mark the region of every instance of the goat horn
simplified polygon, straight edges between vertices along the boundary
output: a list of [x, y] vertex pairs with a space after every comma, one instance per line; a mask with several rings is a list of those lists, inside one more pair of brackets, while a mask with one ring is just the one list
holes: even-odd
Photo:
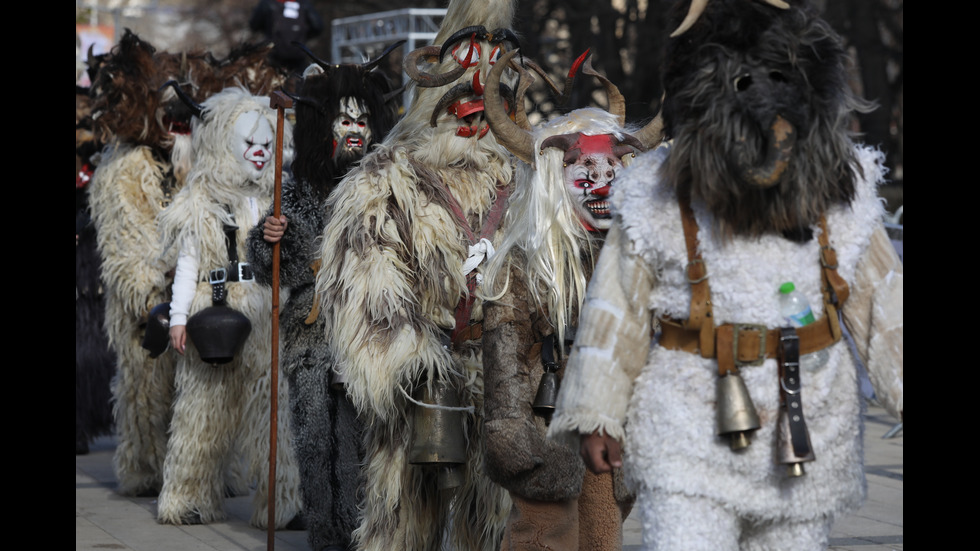
[[421, 87], [437, 87], [445, 85], [455, 81], [467, 70], [460, 65], [451, 71], [440, 75], [434, 75], [428, 72], [419, 70], [418, 65], [419, 59], [423, 57], [430, 58], [436, 58], [439, 54], [439, 47], [433, 45], [420, 48], [413, 51], [406, 56], [403, 62], [404, 69], [407, 75]]
[[437, 105], [433, 110], [430, 120], [430, 127], [436, 127], [438, 118], [455, 100], [459, 98], [474, 95], [473, 88], [471, 83], [463, 82], [455, 86], [442, 96]]
[[457, 42], [464, 38], [475, 34], [483, 38], [489, 33], [484, 26], [470, 26], [455, 32], [445, 42], [440, 49], [438, 56], [438, 59], [441, 64], [445, 52]]
[[587, 57], [581, 70], [583, 73], [597, 78], [603, 85], [606, 92], [609, 105], [608, 111], [617, 117], [619, 126], [625, 125], [625, 99], [622, 94], [616, 86], [604, 76], [596, 72], [593, 68], [591, 62], [591, 57]]
[[[669, 35], [672, 38], [679, 36], [691, 28], [706, 8], [708, 0], [692, 0], [688, 13], [676, 30]], [[791, 6], [783, 0], [762, 0], [769, 5], [781, 9], [787, 9]]]
[[364, 72], [370, 71], [380, 64], [381, 61], [388, 55], [396, 49], [408, 41], [405, 39], [401, 39], [387, 48], [377, 57], [375, 59], [364, 64], [361, 67]]
[[197, 103], [180, 88], [179, 83], [175, 80], [169, 80], [158, 89], [158, 92], [162, 92], [167, 86], [172, 86], [178, 96], [191, 110], [194, 116], [200, 119], [202, 118], [203, 107]]
[[[504, 70], [511, 62], [519, 50], [513, 50], [506, 53], [498, 59], [487, 76], [484, 99], [484, 114], [496, 140], [518, 158], [528, 164], [534, 164], [534, 144], [531, 134], [511, 120], [503, 106], [500, 94], [500, 80]], [[524, 96], [520, 96], [521, 101]]]

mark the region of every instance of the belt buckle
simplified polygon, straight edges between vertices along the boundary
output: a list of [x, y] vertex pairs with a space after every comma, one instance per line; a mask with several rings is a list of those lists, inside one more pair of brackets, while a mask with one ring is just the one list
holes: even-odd
[[238, 276], [239, 281], [249, 281], [254, 279], [254, 274], [248, 262], [237, 263], [238, 269]]
[[209, 272], [209, 283], [212, 285], [224, 283], [227, 281], [227, 270], [224, 267], [220, 268], [214, 269]]
[[[766, 326], [758, 324], [740, 324], [736, 323], [731, 325], [733, 326], [733, 353], [734, 363], [736, 367], [754, 366], [762, 365], [766, 356], [766, 336], [767, 330]], [[759, 354], [757, 358], [751, 360], [743, 361], [739, 360], [739, 333], [743, 331], [756, 331], [760, 334], [759, 350]]]

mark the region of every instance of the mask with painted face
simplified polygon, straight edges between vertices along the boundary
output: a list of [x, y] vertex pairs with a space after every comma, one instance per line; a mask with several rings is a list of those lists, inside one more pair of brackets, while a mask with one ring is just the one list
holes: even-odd
[[370, 114], [361, 100], [351, 97], [345, 97], [340, 100], [339, 113], [332, 126], [334, 145], [332, 157], [338, 165], [344, 161], [353, 161], [363, 156], [371, 142], [372, 137], [369, 122]]
[[249, 111], [242, 114], [236, 119], [232, 135], [232, 149], [236, 159], [241, 165], [250, 180], [258, 180], [273, 157], [271, 149], [275, 139], [274, 131], [268, 120], [256, 111]]
[[607, 134], [592, 136], [579, 134], [577, 139], [566, 152], [564, 172], [565, 186], [584, 225], [591, 231], [597, 230], [602, 231], [608, 230], [611, 225], [611, 217], [608, 200], [616, 174], [623, 166], [621, 159], [613, 152], [617, 143], [614, 136]]

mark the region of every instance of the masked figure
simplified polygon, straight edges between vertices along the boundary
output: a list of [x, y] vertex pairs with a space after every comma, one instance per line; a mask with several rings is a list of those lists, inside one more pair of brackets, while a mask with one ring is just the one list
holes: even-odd
[[[483, 377], [479, 336], [482, 305], [474, 296], [481, 264], [496, 241], [511, 184], [512, 166], [506, 150], [498, 144], [482, 115], [486, 76], [500, 52], [514, 48], [516, 39], [506, 28], [514, 14], [511, 2], [452, 2], [434, 44], [406, 55], [405, 69], [415, 82], [414, 100], [407, 114], [340, 184], [327, 203], [331, 213], [323, 233], [317, 290], [321, 297], [321, 316], [326, 316], [326, 336], [338, 370], [365, 425], [365, 497], [362, 522], [355, 534], [356, 548], [377, 551], [396, 549], [435, 550], [444, 547], [481, 551], [497, 551], [509, 504], [505, 491], [487, 478], [483, 470]], [[503, 80], [510, 84], [515, 76], [509, 71]], [[503, 94], [513, 98], [510, 85]]]
[[[903, 412], [903, 269], [882, 227], [882, 205], [875, 192], [883, 176], [882, 153], [853, 144], [847, 131], [850, 113], [864, 105], [848, 91], [841, 40], [804, 2], [694, 1], [690, 18], [679, 10], [671, 15], [681, 34], [668, 41], [663, 120], [672, 145], [643, 154], [617, 178], [612, 201], [614, 218], [590, 285], [549, 434], [581, 442], [586, 465], [601, 472], [622, 462], [637, 490], [646, 550], [825, 549], [833, 521], [860, 506], [865, 493], [862, 453], [861, 402], [853, 358], [841, 337], [840, 314], [872, 376], [878, 397], [894, 416]], [[778, 288], [789, 281], [809, 300], [815, 321], [798, 328], [783, 317]], [[809, 354], [826, 351], [825, 361], [808, 361]], [[655, 343], [649, 336], [657, 323], [662, 328]]]
[[396, 119], [388, 97], [396, 96], [384, 74], [374, 69], [394, 47], [375, 60], [361, 65], [331, 65], [318, 60], [307, 69], [296, 101], [295, 157], [292, 163], [293, 177], [284, 182], [281, 206], [282, 219], [272, 218], [272, 210], [249, 234], [248, 255], [259, 283], [271, 286], [273, 243], [280, 242], [280, 286], [289, 290], [289, 300], [281, 311], [280, 323], [284, 347], [279, 355], [288, 381], [293, 439], [299, 470], [309, 545], [314, 550], [348, 549], [359, 518], [357, 507], [364, 496], [361, 466], [363, 461], [362, 424], [335, 370], [331, 350], [324, 341], [324, 317], [320, 316], [314, 286], [319, 251], [315, 242], [322, 233], [329, 213], [325, 202], [337, 183], [376, 140], [384, 137]]
[[[268, 526], [268, 492], [271, 331], [271, 291], [257, 283], [245, 256], [246, 236], [272, 197], [274, 174], [275, 116], [267, 98], [253, 96], [241, 88], [228, 88], [205, 101], [198, 109], [192, 130], [194, 161], [185, 186], [159, 220], [165, 243], [179, 249], [171, 308], [170, 343], [180, 355], [176, 370], [176, 395], [157, 518], [167, 524], [210, 523], [224, 518], [223, 501], [226, 491], [223, 474], [229, 465], [243, 461], [249, 479], [257, 481], [251, 524], [259, 528]], [[299, 478], [291, 447], [286, 386], [281, 380], [278, 392], [275, 526], [282, 529], [300, 513]], [[226, 326], [227, 318], [242, 323], [247, 329]]]
[[[617, 175], [631, 158], [657, 141], [660, 132], [653, 126], [634, 136], [625, 131], [622, 97], [617, 88], [603, 78], [614, 113], [592, 108], [579, 109], [528, 132], [509, 120], [502, 109], [486, 108], [494, 133], [524, 162], [518, 167], [513, 205], [508, 211], [506, 235], [486, 271], [483, 339], [487, 441], [486, 465], [491, 478], [509, 490], [513, 506], [501, 549], [526, 551], [551, 549], [616, 550], [622, 547], [622, 524], [634, 501], [620, 473], [588, 474], [577, 450], [545, 437], [561, 381], [568, 344], [573, 343], [578, 312], [595, 261], [611, 221], [607, 203]], [[589, 64], [584, 71], [594, 75]]]

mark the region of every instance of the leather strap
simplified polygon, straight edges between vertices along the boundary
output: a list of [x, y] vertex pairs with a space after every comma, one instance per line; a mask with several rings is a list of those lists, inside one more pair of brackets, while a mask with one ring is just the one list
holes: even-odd
[[[498, 185], [497, 190], [497, 197], [488, 214], [478, 236], [471, 228], [461, 207], [455, 197], [446, 188], [446, 195], [448, 199], [450, 208], [455, 215], [458, 225], [466, 232], [469, 245], [474, 245], [484, 238], [489, 239], [496, 230], [507, 207], [509, 195], [509, 188], [505, 185]], [[473, 305], [475, 301], [475, 292], [477, 285], [476, 270], [466, 275], [467, 295], [460, 298], [455, 311], [455, 326], [450, 336], [451, 341], [455, 344], [470, 339], [462, 339], [460, 336], [462, 332], [469, 324]]]
[[688, 261], [686, 268], [686, 274], [691, 287], [691, 299], [689, 317], [683, 324], [685, 328], [698, 332], [700, 344], [699, 349], [702, 356], [706, 358], [714, 357], [715, 353], [714, 322], [713, 323], [707, 268], [698, 248], [698, 225], [690, 205], [689, 199], [685, 197], [679, 200], [682, 226], [684, 232]]
[[[706, 358], [717, 357], [720, 376], [737, 370], [739, 366], [760, 364], [767, 358], [779, 358], [780, 330], [749, 324], [725, 324], [715, 327], [712, 316], [707, 269], [698, 249], [697, 233], [698, 226], [688, 200], [679, 199], [681, 218], [688, 258], [687, 272], [692, 294], [689, 320], [677, 320], [664, 317], [660, 319], [661, 333], [659, 345], [665, 348], [699, 354]], [[825, 315], [814, 323], [797, 329], [800, 354], [807, 354], [826, 348], [841, 339], [838, 311], [850, 294], [848, 285], [837, 272], [836, 252], [829, 244], [829, 235], [825, 217], [821, 216], [819, 222], [821, 230], [819, 238]]]
[[[304, 321], [305, 325], [311, 325], [315, 323], [319, 315], [320, 307], [319, 293], [314, 292], [314, 296], [310, 311], [307, 317]], [[310, 267], [315, 276], [319, 271], [321, 263], [321, 259], [318, 258], [312, 263]]]
[[800, 367], [800, 340], [795, 329], [791, 327], [782, 327], [780, 331], [780, 343], [779, 366], [781, 393], [781, 401], [786, 409], [790, 430], [791, 443], [796, 457], [805, 457], [812, 452], [802, 406]]

